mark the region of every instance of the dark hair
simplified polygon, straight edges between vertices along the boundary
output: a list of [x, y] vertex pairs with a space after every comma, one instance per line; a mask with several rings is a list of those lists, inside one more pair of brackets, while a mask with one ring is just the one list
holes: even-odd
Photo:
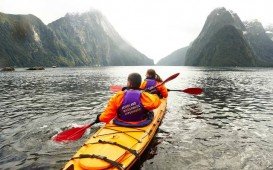
[[160, 76], [156, 73], [154, 69], [148, 69], [146, 73], [146, 77], [149, 78], [154, 79], [159, 82], [162, 82], [162, 80]]
[[131, 84], [131, 88], [136, 89], [138, 89], [140, 87], [142, 80], [141, 75], [137, 73], [131, 73], [130, 75], [129, 73], [128, 80]]

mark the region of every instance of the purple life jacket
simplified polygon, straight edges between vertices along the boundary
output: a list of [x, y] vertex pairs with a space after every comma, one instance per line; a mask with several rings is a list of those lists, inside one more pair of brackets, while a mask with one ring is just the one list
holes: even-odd
[[160, 92], [156, 89], [158, 88], [152, 88], [155, 87], [157, 82], [155, 81], [157, 80], [151, 79], [146, 79], [146, 83], [147, 81], [145, 88], [146, 89], [150, 89], [148, 90], [152, 89], [153, 90], [149, 91], [150, 93], [160, 95]]
[[145, 120], [147, 117], [148, 110], [145, 109], [141, 102], [141, 98], [140, 100], [141, 95], [141, 91], [137, 90], [128, 90], [125, 92], [124, 99], [121, 105], [118, 109], [118, 113], [117, 118], [123, 121], [134, 122]]

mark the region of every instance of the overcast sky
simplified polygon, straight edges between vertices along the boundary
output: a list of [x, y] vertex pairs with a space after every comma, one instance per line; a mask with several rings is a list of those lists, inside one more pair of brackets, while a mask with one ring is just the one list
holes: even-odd
[[32, 14], [40, 18], [46, 24], [64, 16], [67, 12], [85, 12], [93, 8], [100, 10], [106, 16], [110, 22], [124, 39], [145, 55], [157, 61], [174, 51], [187, 45], [197, 37], [201, 30], [208, 14], [214, 9], [218, 7], [224, 7], [237, 13], [243, 21], [257, 19], [265, 26], [273, 23], [273, 0], [0, 0], [0, 11], [5, 13], [16, 14]]

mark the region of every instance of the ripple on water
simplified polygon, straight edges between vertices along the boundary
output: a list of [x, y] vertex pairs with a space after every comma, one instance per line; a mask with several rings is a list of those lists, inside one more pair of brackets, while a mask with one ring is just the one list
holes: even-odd
[[[179, 67], [154, 67], [163, 79], [177, 72], [182, 72], [180, 76], [165, 85], [171, 89], [185, 89], [191, 87], [202, 87], [205, 94], [194, 96], [180, 92], [169, 92], [167, 113], [153, 142], [148, 149], [144, 158], [137, 168], [142, 169], [273, 169], [273, 116], [272, 112], [273, 108], [273, 75], [271, 69], [241, 68], [217, 68]], [[12, 167], [16, 169], [60, 169], [89, 136], [99, 128], [100, 124], [92, 126], [79, 141], [71, 143], [55, 143], [50, 138], [57, 133], [68, 128], [89, 123], [95, 119], [96, 115], [102, 112], [106, 105], [109, 97], [113, 95], [109, 90], [110, 85], [126, 85], [128, 70], [138, 72], [144, 75], [148, 67], [108, 67], [104, 68], [61, 68], [53, 69], [49, 68], [41, 72], [34, 72], [16, 71], [12, 73], [0, 73], [0, 80], [0, 114], [1, 118], [0, 135], [0, 167], [4, 169]]]

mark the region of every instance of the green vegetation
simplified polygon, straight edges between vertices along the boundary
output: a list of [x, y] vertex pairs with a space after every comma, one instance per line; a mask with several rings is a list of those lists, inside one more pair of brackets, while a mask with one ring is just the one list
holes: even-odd
[[[184, 55], [185, 50], [183, 48], [176, 51], [159, 62], [158, 65], [178, 65], [201, 66], [234, 66], [251, 67], [255, 66], [262, 67], [273, 67], [273, 42], [270, 36], [273, 35], [269, 32], [266, 34], [262, 24], [257, 21], [243, 23], [237, 14], [224, 8], [217, 8], [210, 13], [200, 34], [189, 47]], [[271, 26], [267, 29], [270, 30]]]
[[255, 66], [255, 58], [253, 53], [249, 45], [247, 44], [242, 35], [234, 26], [230, 25], [226, 25], [215, 34], [214, 34], [210, 40], [203, 49], [200, 54], [199, 60], [195, 60], [195, 64], [201, 66], [241, 66], [246, 67], [250, 66]]
[[0, 13], [0, 67], [11, 66], [23, 67], [44, 66], [77, 66], [108, 65], [153, 65], [153, 61], [142, 54], [124, 41], [105, 18], [98, 11], [92, 11], [79, 15], [68, 15], [55, 21], [47, 26], [39, 19], [32, 15], [11, 15]]

